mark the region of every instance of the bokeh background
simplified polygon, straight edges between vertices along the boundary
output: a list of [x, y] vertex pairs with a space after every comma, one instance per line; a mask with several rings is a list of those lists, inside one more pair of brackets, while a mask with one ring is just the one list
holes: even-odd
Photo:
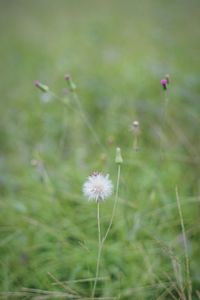
[[[113, 0], [107, 1], [29, 0], [6, 1], [0, 0], [0, 31], [1, 35], [0, 58], [1, 69], [0, 132], [1, 155], [0, 160], [1, 173], [0, 184], [1, 197], [0, 204], [0, 289], [2, 299], [72, 299], [66, 295], [73, 289], [84, 299], [91, 295], [92, 281], [88, 279], [94, 277], [97, 251], [96, 204], [87, 202], [82, 193], [82, 186], [88, 175], [97, 170], [110, 174], [111, 179], [116, 183], [115, 147], [121, 147], [124, 160], [121, 177], [117, 212], [110, 235], [105, 245], [99, 274], [105, 278], [97, 284], [97, 296], [119, 299], [187, 299], [186, 282], [185, 253], [175, 190], [178, 188], [183, 215], [193, 291], [192, 299], [200, 299], [199, 243], [200, 239], [200, 198], [199, 173], [200, 165], [199, 120], [200, 64], [200, 4], [198, 0], [149, 1]], [[113, 205], [113, 197], [101, 205], [102, 230], [106, 230]], [[66, 73], [71, 75], [77, 87], [77, 92], [82, 108], [81, 114], [73, 95], [68, 90], [64, 77]], [[134, 120], [140, 121], [141, 131], [138, 152], [133, 151], [133, 133], [130, 126]], [[165, 109], [165, 93], [159, 83], [166, 73], [170, 74], [170, 83], [168, 89], [168, 102], [165, 121], [162, 114]], [[36, 79], [47, 85], [52, 92], [44, 94], [33, 85]], [[88, 127], [88, 122], [93, 127], [100, 142], [96, 140]]]

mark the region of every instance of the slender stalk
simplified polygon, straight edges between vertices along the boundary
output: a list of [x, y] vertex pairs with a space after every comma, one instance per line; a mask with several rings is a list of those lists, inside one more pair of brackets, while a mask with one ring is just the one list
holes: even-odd
[[159, 139], [160, 147], [160, 157], [162, 161], [164, 159], [165, 151], [162, 144], [162, 134], [166, 132], [166, 127], [169, 121], [168, 110], [169, 97], [169, 93], [168, 90], [164, 90], [163, 92], [163, 96], [164, 100], [163, 107], [161, 113], [162, 120], [161, 121], [160, 135]]
[[177, 204], [180, 220], [182, 232], [183, 238], [184, 248], [185, 258], [186, 274], [187, 290], [188, 296], [188, 300], [192, 300], [192, 286], [191, 282], [190, 269], [188, 253], [187, 243], [186, 239], [185, 228], [183, 220], [183, 216], [181, 206], [179, 196], [178, 189], [176, 186], [176, 196]]
[[133, 150], [137, 152], [139, 150], [138, 141], [138, 137], [136, 134], [134, 137], [133, 148]]
[[99, 274], [99, 269], [101, 256], [102, 250], [101, 232], [100, 215], [100, 203], [97, 199], [97, 217], [98, 233], [98, 252], [96, 268], [96, 273], [95, 277], [94, 284], [92, 292], [92, 299], [94, 298], [96, 289], [96, 286]]
[[117, 180], [115, 197], [114, 204], [111, 217], [110, 222], [104, 237], [102, 239], [101, 236], [100, 215], [100, 204], [98, 200], [97, 201], [97, 215], [98, 233], [98, 252], [96, 268], [96, 272], [93, 289], [92, 292], [92, 299], [94, 299], [96, 288], [96, 286], [99, 274], [99, 269], [101, 256], [104, 243], [110, 231], [113, 221], [115, 214], [117, 203], [119, 191], [119, 187], [120, 177], [121, 167], [119, 163], [118, 165], [118, 169]]
[[169, 94], [167, 89], [164, 94], [165, 94], [164, 100], [164, 104], [163, 119], [163, 123], [167, 122], [168, 107], [169, 99]]
[[109, 225], [105, 235], [103, 239], [102, 240], [102, 247], [110, 231], [111, 227], [113, 223], [113, 221], [115, 214], [117, 204], [118, 200], [119, 188], [120, 176], [121, 170], [121, 166], [122, 165], [118, 164], [118, 170], [117, 179], [116, 190], [114, 204], [111, 217]]

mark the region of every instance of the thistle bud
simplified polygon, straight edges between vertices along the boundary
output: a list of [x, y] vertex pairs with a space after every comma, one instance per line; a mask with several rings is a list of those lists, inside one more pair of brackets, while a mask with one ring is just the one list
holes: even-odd
[[167, 83], [168, 83], [167, 79], [161, 79], [161, 81], [160, 82], [164, 90], [167, 90]]
[[49, 89], [48, 86], [47, 86], [43, 84], [38, 80], [36, 80], [35, 83], [35, 87], [36, 87], [42, 91], [43, 92], [48, 92]]
[[123, 159], [121, 154], [121, 150], [118, 146], [116, 149], [116, 153], [115, 162], [117, 164], [122, 164], [123, 163]]
[[70, 75], [68, 74], [66, 74], [65, 77], [64, 77], [67, 82], [68, 85], [70, 90], [73, 92], [76, 90], [76, 86], [72, 80]]

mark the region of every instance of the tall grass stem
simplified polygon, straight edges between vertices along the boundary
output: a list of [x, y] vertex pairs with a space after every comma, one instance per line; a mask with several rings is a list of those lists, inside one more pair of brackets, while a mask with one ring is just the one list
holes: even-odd
[[184, 249], [185, 259], [186, 274], [187, 292], [188, 296], [188, 300], [192, 300], [192, 288], [190, 272], [190, 268], [188, 252], [187, 242], [186, 237], [185, 228], [183, 220], [183, 216], [181, 207], [179, 195], [177, 186], [176, 188], [176, 196], [177, 204], [180, 220], [182, 232], [183, 238]]

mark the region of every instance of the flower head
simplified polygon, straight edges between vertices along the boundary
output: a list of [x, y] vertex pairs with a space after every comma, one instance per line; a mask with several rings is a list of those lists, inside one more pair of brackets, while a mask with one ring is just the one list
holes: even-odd
[[101, 173], [96, 172], [89, 176], [86, 182], [84, 183], [83, 187], [83, 191], [84, 195], [88, 198], [89, 201], [95, 200], [93, 201], [102, 201], [109, 197], [112, 193], [113, 189], [113, 185], [110, 179], [108, 174], [106, 175], [101, 174]]

